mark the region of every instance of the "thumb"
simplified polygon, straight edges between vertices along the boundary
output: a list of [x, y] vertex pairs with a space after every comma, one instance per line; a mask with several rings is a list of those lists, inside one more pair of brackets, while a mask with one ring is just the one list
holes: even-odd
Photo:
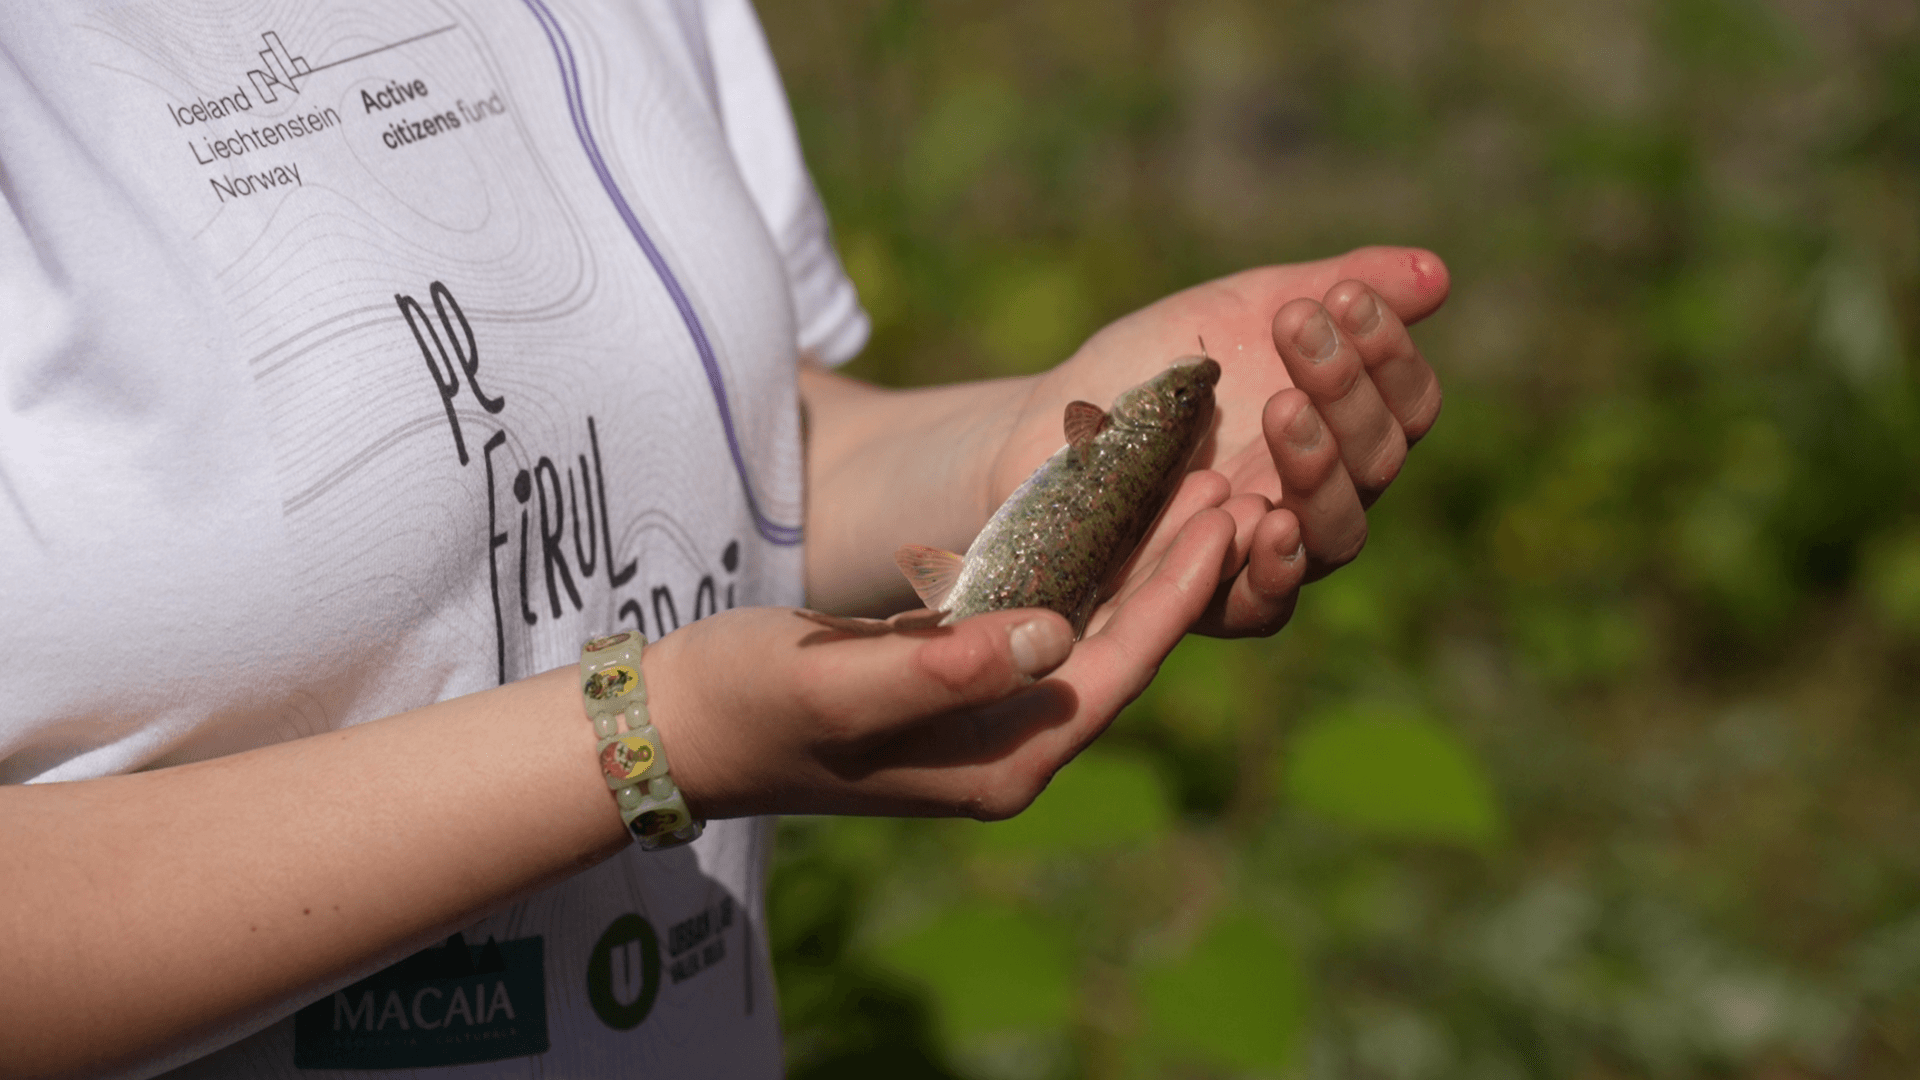
[[1019, 609], [981, 614], [937, 630], [896, 633], [885, 636], [842, 639], [806, 644], [806, 671], [801, 678], [813, 686], [817, 713], [854, 738], [877, 734], [947, 711], [996, 701], [1015, 693], [1064, 662], [1073, 649], [1073, 632], [1064, 617], [1046, 609]]
[[1024, 686], [1063, 663], [1072, 649], [1073, 636], [1067, 620], [1048, 609], [1024, 609], [983, 614], [954, 625], [952, 633], [927, 640], [913, 658], [918, 671], [956, 696], [955, 705], [977, 704]]

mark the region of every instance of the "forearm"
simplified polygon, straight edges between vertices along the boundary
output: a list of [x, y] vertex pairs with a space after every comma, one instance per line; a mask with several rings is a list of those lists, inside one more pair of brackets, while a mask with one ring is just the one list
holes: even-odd
[[807, 593], [812, 606], [841, 614], [888, 614], [918, 602], [890, 559], [901, 543], [917, 543], [963, 551], [995, 508], [990, 473], [1032, 391], [1032, 379], [1006, 379], [903, 391], [880, 389], [814, 366], [803, 367], [799, 384], [807, 411]]
[[593, 737], [569, 669], [372, 723], [197, 764], [91, 781], [0, 788], [0, 954], [8, 957], [8, 977], [0, 982], [0, 1075], [94, 1075], [211, 1047], [425, 945], [509, 900], [569, 875], [621, 849], [625, 835], [596, 769]]

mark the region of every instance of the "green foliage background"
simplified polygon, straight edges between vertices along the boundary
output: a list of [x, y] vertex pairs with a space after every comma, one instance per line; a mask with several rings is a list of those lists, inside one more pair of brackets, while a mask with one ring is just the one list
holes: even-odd
[[771, 902], [790, 1062], [795, 1077], [1893, 1077], [1920, 1074], [1920, 491], [1914, 343], [1920, 340], [1920, 43], [1909, 1], [1284, 2], [792, 0], [762, 7], [816, 177], [877, 330], [855, 372], [898, 385], [1037, 370], [1060, 360], [1101, 323], [1173, 290], [1252, 264], [1317, 257], [1376, 241], [1430, 246], [1452, 267], [1453, 300], [1416, 334], [1445, 381], [1446, 413], [1382, 505], [1362, 560], [1307, 592], [1294, 625], [1271, 641], [1184, 643], [1146, 696], [1023, 817], [1007, 823], [792, 820], [785, 824]]

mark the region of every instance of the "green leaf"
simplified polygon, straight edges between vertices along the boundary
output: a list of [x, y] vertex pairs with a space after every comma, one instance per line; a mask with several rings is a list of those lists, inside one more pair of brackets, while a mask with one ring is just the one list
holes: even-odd
[[1422, 716], [1379, 712], [1348, 711], [1315, 722], [1298, 737], [1285, 763], [1283, 786], [1296, 804], [1356, 829], [1385, 837], [1455, 842], [1475, 846], [1491, 844], [1501, 833], [1500, 816], [1490, 783], [1472, 751], [1450, 730]]
[[1175, 1057], [1197, 1056], [1227, 1068], [1269, 1072], [1287, 1067], [1300, 1036], [1306, 992], [1303, 972], [1293, 949], [1263, 921], [1249, 913], [1234, 912], [1217, 919], [1183, 960], [1144, 971], [1138, 984], [1153, 1041]]
[[946, 1036], [959, 1041], [1008, 1032], [1046, 1031], [1061, 1028], [1072, 1014], [1075, 997], [1069, 952], [1061, 934], [1020, 911], [974, 905], [949, 911], [934, 921], [878, 950], [880, 962], [929, 990]]
[[987, 851], [1054, 854], [1091, 852], [1149, 841], [1165, 833], [1172, 817], [1167, 789], [1152, 763], [1142, 756], [1107, 750], [1089, 751], [1061, 770], [1033, 805], [1015, 819], [980, 827], [981, 847]]

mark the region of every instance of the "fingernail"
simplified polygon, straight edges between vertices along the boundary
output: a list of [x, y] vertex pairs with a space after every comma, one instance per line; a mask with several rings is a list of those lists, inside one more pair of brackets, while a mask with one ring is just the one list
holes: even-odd
[[1378, 327], [1381, 318], [1379, 305], [1370, 291], [1364, 291], [1347, 309], [1344, 320], [1349, 330], [1357, 336], [1365, 336], [1371, 333]]
[[1284, 561], [1289, 564], [1296, 563], [1305, 556], [1304, 542], [1301, 542], [1291, 554], [1284, 557]]
[[1315, 362], [1323, 362], [1332, 357], [1337, 347], [1338, 339], [1332, 324], [1323, 308], [1303, 322], [1294, 334], [1294, 343], [1304, 357]]
[[1015, 668], [1023, 675], [1034, 676], [1058, 666], [1071, 646], [1056, 623], [1044, 619], [1033, 619], [1015, 626], [1010, 633], [1010, 649]]
[[1294, 419], [1287, 424], [1286, 433], [1288, 439], [1295, 449], [1302, 451], [1309, 451], [1317, 447], [1320, 434], [1320, 422], [1311, 407], [1303, 407]]

